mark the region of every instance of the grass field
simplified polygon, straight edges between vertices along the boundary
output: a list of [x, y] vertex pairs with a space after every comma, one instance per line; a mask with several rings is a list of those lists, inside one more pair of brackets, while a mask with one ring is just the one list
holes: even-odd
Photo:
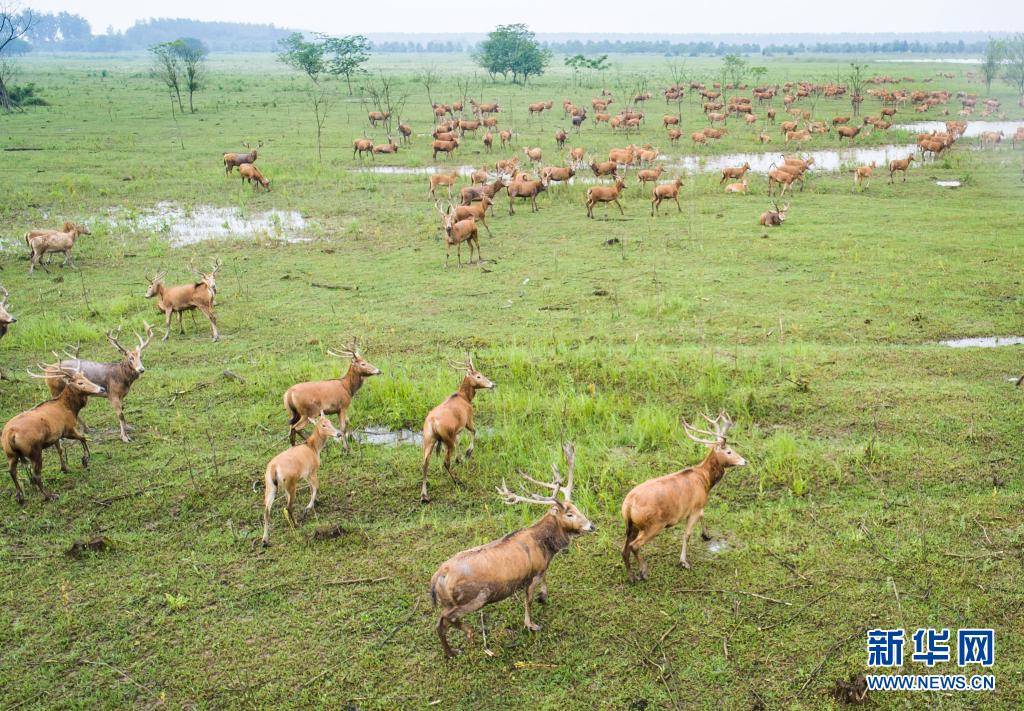
[[[38, 148], [0, 153], [0, 277], [18, 321], [0, 343], [0, 417], [4, 421], [44, 399], [44, 388], [23, 369], [80, 340], [84, 358], [114, 359], [103, 332], [158, 321], [144, 278], [161, 269], [176, 283], [219, 256], [219, 343], [211, 343], [206, 320], [186, 318], [187, 335], [153, 342], [125, 407], [135, 442], [122, 445], [109, 404], [98, 399], [82, 413], [93, 430], [91, 468], [60, 475], [53, 451], [45, 454], [44, 480], [60, 498], [45, 504], [22, 473], [28, 503], [19, 508], [9, 484], [0, 500], [0, 705], [6, 708], [738, 708], [829, 708], [835, 679], [866, 670], [866, 628], [994, 627], [997, 691], [990, 694], [872, 694], [880, 708], [1011, 708], [1024, 701], [1022, 396], [1008, 378], [1024, 373], [1020, 347], [952, 349], [935, 342], [963, 336], [1024, 335], [1022, 150], [982, 150], [970, 139], [890, 187], [885, 173], [855, 193], [850, 172], [814, 172], [783, 227], [767, 232], [756, 220], [769, 205], [764, 175], [752, 175], [750, 196], [726, 196], [711, 173], [687, 176], [681, 215], [671, 206], [657, 219], [632, 179], [619, 212], [586, 219], [584, 185], [556, 186], [509, 218], [503, 194], [482, 244], [486, 265], [444, 269], [444, 247], [424, 176], [359, 173], [350, 141], [370, 131], [362, 104], [337, 87], [324, 130], [324, 162], [317, 164], [305, 84], [267, 56], [216, 58], [196, 115], [175, 116], [142, 58], [63, 56], [24, 61], [22, 80], [35, 82], [51, 106], [0, 118], [0, 148]], [[498, 388], [477, 397], [477, 454], [458, 470], [467, 487], [457, 490], [435, 462], [431, 471], [432, 505], [419, 504], [418, 447], [335, 446], [325, 452], [316, 516], [292, 531], [275, 508], [273, 548], [257, 549], [263, 495], [252, 488], [270, 458], [288, 444], [281, 393], [294, 382], [339, 374], [342, 364], [324, 353], [356, 336], [383, 376], [369, 380], [349, 411], [352, 427], [420, 428], [425, 413], [459, 384], [446, 361], [469, 351]], [[551, 564], [549, 604], [533, 609], [541, 633], [523, 630], [521, 600], [485, 608], [486, 633], [450, 664], [442, 661], [428, 594], [429, 577], [447, 557], [527, 524], [542, 511], [502, 504], [493, 489], [518, 469], [544, 473], [565, 437], [577, 445], [576, 502], [599, 527]], [[730, 472], [711, 494], [706, 517], [716, 545], [691, 540], [692, 571], [678, 569], [678, 528], [650, 544], [651, 580], [630, 586], [620, 560], [622, 496], [637, 482], [696, 463], [702, 452], [683, 435], [679, 419], [726, 408], [737, 422], [731, 441], [751, 465]], [[209, 240], [177, 248], [146, 219], [165, 202], [192, 212], [214, 205], [254, 216], [272, 208], [302, 213], [306, 243], [276, 238]], [[429, 167], [429, 106], [413, 72], [430, 62], [444, 75], [434, 98], [455, 99], [455, 77], [470, 75], [464, 58], [375, 58], [410, 97], [404, 114], [417, 132], [411, 147], [377, 163]], [[483, 83], [480, 98], [502, 102], [501, 122], [557, 162], [553, 134], [560, 111], [529, 126], [527, 102], [596, 96], [557, 71], [524, 88]], [[22, 233], [68, 219], [85, 221], [93, 231], [74, 249], [80, 269], [28, 274]], [[667, 147], [656, 97], [641, 135], [625, 139], [589, 122], [569, 142], [599, 156], [624, 143], [654, 143], [670, 156], [693, 152], [690, 145]], [[962, 66], [872, 63], [869, 72], [934, 80], [910, 86], [984, 92]], [[241, 141], [265, 140], [258, 163], [274, 189], [259, 195], [222, 174], [220, 153], [242, 149]], [[769, 81], [832, 79], [847, 59], [769, 59]], [[618, 85], [633, 86], [642, 73], [654, 95], [667, 81], [662, 60], [621, 58]], [[705, 153], [760, 150], [752, 130], [730, 124], [730, 135]], [[114, 549], [74, 559], [64, 554], [74, 540], [107, 535]], [[478, 166], [510, 152], [485, 156], [470, 138], [450, 163]], [[699, 106], [687, 98], [682, 123], [687, 132], [702, 127]], [[1005, 86], [993, 86], [1010, 120], [1024, 116]], [[815, 117], [849, 114], [849, 103], [821, 99]], [[903, 144], [913, 137], [876, 132], [858, 142]], [[342, 524], [342, 537], [316, 541], [317, 526]], [[689, 68], [709, 81], [715, 62], [694, 59]], [[942, 189], [932, 179], [961, 179], [961, 189]], [[804, 148], [835, 148], [834, 134]]]

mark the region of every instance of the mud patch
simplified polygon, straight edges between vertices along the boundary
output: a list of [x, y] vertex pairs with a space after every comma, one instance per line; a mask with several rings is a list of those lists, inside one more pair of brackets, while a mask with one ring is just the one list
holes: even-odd
[[352, 433], [353, 440], [358, 443], [379, 446], [395, 447], [401, 445], [410, 445], [423, 446], [423, 433], [404, 428], [393, 431], [381, 426], [372, 426], [361, 430], [357, 430]]
[[87, 540], [76, 540], [66, 552], [66, 555], [75, 559], [80, 559], [87, 553], [101, 553], [109, 551], [113, 549], [113, 542], [108, 537], [102, 536], [98, 536]]
[[[160, 202], [154, 208], [127, 219], [130, 228], [159, 232], [166, 236], [173, 246], [179, 247], [215, 239], [279, 239], [291, 243], [312, 241], [312, 236], [308, 234], [310, 226], [298, 211], [273, 210], [243, 214], [238, 207], [220, 207], [201, 205], [186, 209], [177, 203]], [[123, 224], [125, 220], [114, 217], [112, 224]]]

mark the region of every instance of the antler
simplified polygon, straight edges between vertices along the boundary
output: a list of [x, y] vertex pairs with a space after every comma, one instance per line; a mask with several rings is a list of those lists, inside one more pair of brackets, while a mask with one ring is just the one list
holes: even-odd
[[211, 271], [210, 276], [215, 276], [221, 267], [222, 263], [221, 258], [217, 257], [214, 263], [212, 273]]
[[141, 353], [149, 344], [153, 336], [153, 329], [145, 320], [143, 322], [145, 329], [146, 337], [145, 341], [137, 332], [135, 334], [139, 341], [139, 352]]
[[[81, 346], [80, 340], [76, 346], [71, 346], [69, 343], [63, 350], [64, 356], [72, 360], [78, 360]], [[58, 360], [58, 364], [64, 358], [54, 350], [50, 350]]]
[[332, 356], [342, 358], [349, 357], [354, 359], [359, 357], [358, 343], [358, 339], [353, 338], [348, 346], [335, 352], [330, 349], [327, 350], [327, 353]]
[[8, 291], [4, 287], [0, 286], [0, 306], [5, 306], [9, 295]]
[[556, 462], [552, 464], [552, 480], [548, 482], [543, 482], [533, 478], [523, 471], [519, 471], [520, 476], [527, 481], [550, 491], [550, 495], [542, 495], [526, 491], [525, 487], [521, 487], [523, 494], [517, 494], [509, 490], [503, 478], [502, 486], [495, 488], [507, 504], [528, 503], [546, 505], [558, 502], [558, 494], [562, 493], [563, 501], [570, 501], [572, 492], [575, 461], [574, 446], [570, 443], [565, 443], [562, 448], [567, 462], [568, 479], [566, 484], [562, 485], [562, 477]]
[[116, 335], [112, 332], [108, 330], [106, 333], [106, 337], [113, 347], [124, 355], [127, 355], [127, 350], [117, 339], [121, 332], [121, 326], [119, 326]]
[[[711, 426], [713, 431], [706, 430], [695, 426], [683, 419], [683, 424], [686, 435], [692, 440], [709, 446], [724, 442], [727, 434], [734, 424], [724, 410], [713, 420], [705, 414], [701, 413], [701, 415]], [[696, 436], [703, 435], [712, 439], [711, 440]]]

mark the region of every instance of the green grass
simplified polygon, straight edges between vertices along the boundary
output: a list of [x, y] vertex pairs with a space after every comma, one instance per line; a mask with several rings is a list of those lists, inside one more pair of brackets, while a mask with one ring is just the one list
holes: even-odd
[[[990, 695], [872, 695], [881, 707], [1009, 708], [1024, 699], [1021, 598], [1024, 551], [1021, 391], [1006, 379], [1021, 372], [1020, 348], [954, 350], [934, 344], [945, 337], [1023, 334], [1021, 153], [960, 142], [946, 159], [913, 168], [905, 185], [877, 178], [864, 193], [852, 193], [850, 174], [814, 173], [782, 228], [765, 232], [756, 222], [767, 203], [763, 176], [752, 177], [750, 197], [723, 195], [715, 175], [691, 175], [683, 186], [683, 212], [649, 218], [649, 202], [631, 180], [623, 216], [586, 220], [583, 186], [556, 187], [510, 219], [503, 198], [483, 244], [487, 266], [445, 269], [437, 219], [422, 177], [355, 173], [350, 141], [368, 130], [360, 103], [337, 92], [325, 129], [323, 166], [317, 165], [303, 83], [266, 57], [216, 59], [196, 115], [171, 118], [168, 102], [137, 57], [37, 57], [21, 67], [51, 106], [0, 118], [0, 146], [44, 149], [2, 153], [0, 277], [18, 321], [0, 344], [2, 420], [43, 400], [43, 389], [22, 370], [81, 340], [83, 357], [114, 358], [103, 332], [159, 318], [144, 297], [146, 275], [164, 269], [173, 283], [221, 256], [218, 309], [223, 341], [213, 345], [205, 320], [186, 318], [187, 335], [154, 342], [125, 408], [136, 441], [122, 445], [108, 403], [95, 401], [83, 413], [94, 430], [92, 467], [61, 476], [49, 452], [43, 477], [60, 499], [44, 504], [26, 480], [27, 505], [19, 509], [9, 487], [0, 502], [1, 705], [21, 708], [172, 707], [532, 708], [744, 708], [828, 708], [834, 679], [865, 670], [864, 628], [995, 627], [997, 692]], [[446, 361], [472, 349], [478, 367], [499, 385], [476, 400], [481, 438], [458, 491], [434, 463], [429, 507], [418, 503], [418, 448], [331, 447], [324, 456], [317, 516], [292, 532], [275, 509], [273, 548], [257, 551], [262, 497], [251, 490], [269, 459], [287, 444], [281, 393], [292, 383], [340, 372], [325, 350], [354, 336], [384, 375], [368, 382], [349, 411], [353, 426], [420, 427], [424, 414], [458, 385]], [[577, 443], [577, 503], [600, 528], [551, 565], [549, 603], [534, 610], [542, 632], [527, 634], [515, 599], [485, 609], [488, 655], [480, 637], [452, 664], [441, 660], [427, 588], [431, 573], [449, 556], [531, 522], [540, 511], [502, 505], [493, 488], [523, 469], [544, 473], [564, 437]], [[694, 463], [702, 452], [682, 434], [679, 420], [725, 407], [735, 417], [734, 444], [751, 466], [730, 472], [709, 498], [707, 525], [727, 547], [714, 554], [696, 537], [690, 548], [691, 572], [677, 568], [679, 530], [668, 531], [649, 546], [651, 580], [629, 586], [620, 561], [622, 497], [635, 483]], [[313, 242], [207, 241], [178, 249], [136, 220], [162, 203], [300, 211]], [[485, 84], [483, 98], [500, 100], [523, 145], [542, 145], [553, 161], [555, 116], [529, 129], [525, 104], [542, 99], [588, 101], [597, 88], [574, 88], [558, 72], [525, 88]], [[27, 274], [22, 232], [69, 218], [93, 228], [74, 250], [80, 271]], [[274, 191], [257, 195], [222, 174], [219, 155], [244, 141], [266, 140], [258, 162]], [[428, 133], [428, 104], [408, 56], [375, 59], [412, 94], [407, 113], [418, 134]], [[629, 141], [671, 149], [656, 121], [628, 140], [588, 123], [577, 139], [596, 155]], [[770, 81], [826, 79], [846, 60], [771, 60]], [[935, 79], [918, 87], [984, 92], [956, 67], [957, 79], [937, 79], [935, 65], [875, 64], [871, 71]], [[654, 92], [666, 81], [660, 59], [620, 59], [624, 87], [644, 71]], [[75, 539], [107, 535], [115, 549], [74, 561], [63, 553]], [[739, 127], [707, 153], [758, 150], [753, 132]], [[432, 165], [425, 137], [383, 164]], [[433, 95], [450, 101], [462, 60], [435, 58], [447, 77]], [[493, 163], [470, 138], [453, 163]], [[314, 528], [339, 522], [349, 531], [337, 540], [313, 540]], [[815, 116], [847, 114], [848, 104], [820, 100]], [[1024, 118], [1013, 96], [996, 87], [1010, 119]], [[964, 188], [943, 191], [928, 178], [965, 178]], [[687, 99], [683, 127], [699, 127], [699, 109]], [[835, 146], [828, 136], [805, 147]], [[874, 134], [866, 142], [903, 141]]]

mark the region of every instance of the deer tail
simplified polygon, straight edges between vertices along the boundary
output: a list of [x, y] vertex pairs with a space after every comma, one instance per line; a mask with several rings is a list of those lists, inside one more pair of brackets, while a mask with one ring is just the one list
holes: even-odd
[[291, 401], [290, 391], [286, 391], [283, 397], [283, 403], [285, 408], [291, 416], [290, 425], [295, 425], [299, 420], [301, 416]]

